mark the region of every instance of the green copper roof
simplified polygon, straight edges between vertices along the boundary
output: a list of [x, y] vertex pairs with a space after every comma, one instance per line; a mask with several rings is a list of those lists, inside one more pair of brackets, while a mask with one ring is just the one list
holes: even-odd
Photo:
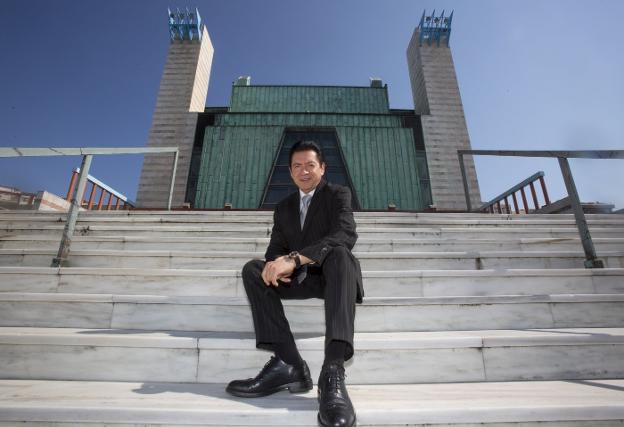
[[286, 129], [322, 129], [336, 132], [349, 174], [362, 209], [387, 209], [389, 204], [395, 204], [399, 210], [423, 210], [431, 203], [431, 199], [425, 153], [416, 149], [413, 129], [404, 126], [400, 115], [389, 112], [386, 88], [352, 87], [313, 87], [233, 86], [231, 111], [215, 115], [214, 126], [206, 127], [195, 204], [196, 208], [222, 208], [225, 203], [231, 203], [234, 208], [259, 208], [282, 137]]
[[197, 188], [195, 207], [202, 208], [223, 208], [225, 203], [231, 203], [234, 208], [258, 208], [280, 140], [283, 128], [274, 126], [251, 126], [247, 127], [206, 127], [201, 165]]
[[389, 110], [387, 88], [357, 87], [314, 86], [243, 86], [233, 85], [230, 112], [290, 112], [313, 113], [317, 112], [326, 113], [368, 113], [387, 114]]
[[426, 162], [424, 155], [418, 155], [415, 146], [411, 128], [394, 128], [336, 127], [345, 160], [361, 205], [363, 209], [386, 209], [389, 204], [395, 204], [398, 209], [411, 210], [419, 210], [427, 207], [429, 198], [421, 188], [419, 184], [419, 176], [427, 175]]
[[215, 126], [255, 126], [259, 125], [266, 126], [293, 126], [316, 127], [339, 126], [374, 127], [401, 127], [401, 121], [400, 117], [393, 115], [365, 114], [329, 114], [313, 113], [309, 114], [291, 113], [275, 113], [271, 114], [249, 113], [240, 114], [234, 113], [230, 113], [217, 116], [215, 122]]

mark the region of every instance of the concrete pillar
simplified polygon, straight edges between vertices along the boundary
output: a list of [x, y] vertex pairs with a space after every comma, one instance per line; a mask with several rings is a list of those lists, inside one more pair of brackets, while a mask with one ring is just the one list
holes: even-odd
[[[170, 45], [166, 63], [162, 76], [159, 92], [148, 139], [148, 147], [178, 146], [180, 150], [172, 203], [172, 207], [180, 207], [184, 202], [198, 113], [204, 111], [214, 50], [208, 33], [204, 26], [201, 40], [172, 40]], [[166, 208], [173, 161], [173, 154], [160, 154], [158, 155], [145, 155], [137, 195], [137, 207], [148, 208]]]
[[[446, 43], [420, 42], [420, 25], [414, 32], [407, 50], [407, 56], [415, 113], [421, 115], [433, 202], [438, 210], [466, 210], [466, 204], [460, 168], [457, 153], [458, 149], [471, 149], [463, 108], [450, 47]], [[481, 205], [480, 193], [474, 163], [472, 156], [465, 156], [466, 170], [471, 191], [470, 196], [473, 207]]]

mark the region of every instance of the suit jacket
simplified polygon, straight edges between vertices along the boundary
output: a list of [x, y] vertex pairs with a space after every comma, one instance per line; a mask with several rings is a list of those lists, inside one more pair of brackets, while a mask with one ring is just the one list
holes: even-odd
[[266, 261], [271, 261], [292, 251], [297, 251], [302, 255], [311, 259], [321, 267], [326, 257], [334, 247], [341, 246], [347, 249], [357, 273], [357, 302], [361, 303], [364, 295], [361, 270], [358, 260], [352, 255], [351, 250], [355, 244], [357, 239], [356, 227], [351, 206], [351, 193], [349, 188], [328, 183], [323, 180], [317, 187], [310, 203], [303, 228], [300, 225], [300, 195], [299, 191], [288, 196], [276, 205], [274, 212], [274, 222], [270, 242], [265, 255]]

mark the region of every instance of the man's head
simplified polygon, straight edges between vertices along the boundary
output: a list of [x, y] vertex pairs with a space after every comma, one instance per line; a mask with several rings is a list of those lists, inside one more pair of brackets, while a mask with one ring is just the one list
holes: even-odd
[[321, 149], [314, 141], [299, 141], [294, 144], [290, 150], [289, 159], [289, 168], [291, 176], [298, 188], [306, 194], [318, 186], [325, 172], [325, 165]]

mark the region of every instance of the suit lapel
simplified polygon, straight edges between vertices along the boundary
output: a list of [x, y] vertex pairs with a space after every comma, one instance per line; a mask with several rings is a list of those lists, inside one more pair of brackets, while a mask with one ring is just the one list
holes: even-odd
[[297, 229], [300, 233], [301, 228], [300, 227], [300, 214], [299, 216], [300, 196], [298, 190], [297, 192], [290, 197], [288, 201], [288, 211], [287, 209], [288, 216], [287, 223], [290, 224], [294, 223], [298, 225]]

